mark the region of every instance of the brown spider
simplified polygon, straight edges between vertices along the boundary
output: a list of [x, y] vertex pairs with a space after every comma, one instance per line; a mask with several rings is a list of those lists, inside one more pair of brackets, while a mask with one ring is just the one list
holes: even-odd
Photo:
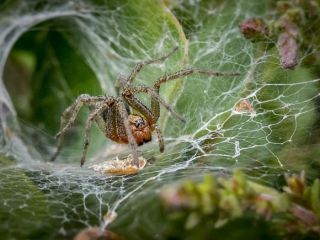
[[[133, 81], [137, 75], [145, 65], [162, 62], [171, 56], [177, 50], [177, 46], [169, 53], [157, 59], [138, 62], [127, 78], [120, 76], [116, 82], [117, 97], [109, 96], [91, 96], [87, 94], [82, 94], [62, 113], [61, 120], [60, 130], [56, 136], [59, 139], [57, 149], [51, 160], [53, 162], [58, 155], [63, 145], [63, 137], [66, 132], [73, 124], [82, 106], [86, 105], [89, 107], [90, 113], [85, 126], [85, 137], [81, 162], [81, 167], [84, 163], [90, 141], [90, 131], [94, 120], [102, 132], [110, 139], [118, 143], [130, 144], [132, 150], [134, 166], [139, 167], [139, 163], [137, 147], [152, 140], [152, 132], [156, 131], [158, 137], [160, 152], [164, 152], [164, 142], [161, 130], [157, 124], [157, 121], [160, 115], [160, 103], [178, 119], [184, 122], [185, 120], [177, 113], [159, 95], [160, 85], [165, 82], [187, 76], [195, 73], [216, 76], [236, 76], [240, 73], [230, 73], [216, 72], [205, 70], [188, 68], [176, 72], [172, 74], [167, 74], [159, 78], [154, 84], [153, 88], [145, 86], [132, 86]], [[151, 106], [149, 109], [134, 95], [138, 93], [145, 93], [151, 96]], [[135, 110], [136, 113], [131, 113], [130, 107]]]

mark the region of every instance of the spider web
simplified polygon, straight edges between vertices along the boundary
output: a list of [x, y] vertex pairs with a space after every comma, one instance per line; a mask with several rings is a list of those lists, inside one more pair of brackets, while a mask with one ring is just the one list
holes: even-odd
[[[29, 128], [17, 119], [15, 108], [2, 80], [0, 90], [1, 152], [16, 159], [16, 164], [3, 167], [0, 171], [0, 191], [2, 195], [0, 218], [0, 232], [6, 232], [6, 237], [19, 236], [40, 236], [69, 238], [85, 227], [103, 224], [103, 216], [109, 211], [116, 211], [119, 217], [110, 225], [111, 229], [133, 239], [160, 237], [164, 226], [158, 211], [157, 192], [163, 186], [189, 178], [200, 179], [203, 175], [213, 173], [228, 174], [237, 167], [246, 171], [250, 177], [271, 184], [285, 172], [307, 169], [299, 152], [306, 152], [310, 150], [306, 143], [311, 137], [315, 116], [315, 101], [319, 95], [315, 87], [320, 80], [313, 78], [308, 69], [300, 67], [293, 71], [284, 71], [280, 66], [276, 51], [260, 48], [244, 39], [237, 26], [244, 18], [264, 14], [268, 4], [244, 0], [240, 1], [181, 1], [172, 2], [169, 9], [162, 3], [119, 1], [99, 5], [89, 1], [20, 1], [3, 3], [0, 25], [0, 64], [1, 80], [8, 56], [16, 41], [26, 32], [43, 22], [58, 21], [59, 29], [92, 69], [99, 81], [102, 90], [109, 95], [114, 95], [114, 81], [119, 74], [128, 74], [137, 61], [161, 56], [175, 46], [179, 45], [179, 51], [165, 63], [146, 67], [138, 77], [136, 83], [150, 86], [160, 75], [177, 71], [187, 66], [217, 71], [240, 72], [240, 77], [226, 77], [192, 76], [167, 84], [161, 88], [161, 95], [175, 106], [176, 111], [183, 114], [188, 123], [183, 124], [172, 118], [162, 109], [161, 127], [165, 129], [166, 152], [159, 155], [157, 142], [143, 146], [139, 151], [150, 162], [139, 174], [130, 176], [105, 176], [88, 169], [90, 165], [108, 160], [119, 154], [123, 156], [131, 152], [126, 148], [114, 144], [99, 137], [94, 137], [96, 148], [92, 150], [84, 168], [79, 167], [82, 138], [64, 152], [59, 160], [52, 164], [45, 161], [49, 157], [28, 144], [29, 135], [20, 133], [21, 128]], [[53, 142], [46, 132], [31, 127], [31, 131], [40, 135], [37, 144], [44, 145]], [[82, 132], [84, 127], [77, 123], [76, 131]], [[70, 102], [77, 96], [70, 96]]]

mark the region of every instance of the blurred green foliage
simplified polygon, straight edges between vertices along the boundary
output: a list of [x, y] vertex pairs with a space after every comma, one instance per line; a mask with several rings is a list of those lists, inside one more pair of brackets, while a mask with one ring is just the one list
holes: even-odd
[[[14, 91], [12, 97], [21, 118], [31, 124], [42, 128], [52, 134], [56, 132], [60, 124], [60, 115], [67, 106], [70, 105], [74, 98], [82, 93], [88, 93], [94, 95], [101, 94], [100, 85], [91, 69], [77, 50], [73, 48], [63, 34], [54, 30], [53, 25], [44, 23], [36, 28], [47, 29], [43, 31], [30, 31], [23, 35], [16, 44], [9, 57], [7, 69], [4, 76], [10, 91]], [[18, 92], [16, 91], [16, 86], [22, 85]], [[14, 74], [15, 71], [20, 71], [20, 75]]]
[[284, 187], [282, 192], [277, 191], [272, 188], [257, 184], [247, 179], [242, 172], [236, 171], [231, 179], [225, 178], [217, 178], [207, 175], [201, 182], [186, 181], [178, 185], [168, 187], [163, 189], [160, 195], [168, 213], [168, 220], [172, 224], [167, 228], [166, 239], [249, 239], [319, 239], [320, 235], [320, 188], [319, 179], [317, 179], [308, 187], [303, 173], [299, 176], [295, 175], [286, 177], [287, 186]]

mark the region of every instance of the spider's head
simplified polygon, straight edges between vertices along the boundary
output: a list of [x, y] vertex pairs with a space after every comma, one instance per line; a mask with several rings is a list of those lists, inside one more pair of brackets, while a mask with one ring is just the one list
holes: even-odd
[[128, 117], [129, 122], [131, 130], [136, 141], [138, 145], [141, 145], [150, 141], [151, 141], [152, 137], [152, 132], [151, 128], [146, 120], [141, 116], [133, 114], [130, 114]]

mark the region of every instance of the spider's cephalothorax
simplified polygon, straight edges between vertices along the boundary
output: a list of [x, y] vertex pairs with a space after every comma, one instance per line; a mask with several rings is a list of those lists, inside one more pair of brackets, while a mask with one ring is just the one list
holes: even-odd
[[[90, 131], [94, 120], [102, 132], [110, 139], [118, 143], [130, 144], [132, 150], [133, 158], [135, 165], [139, 167], [137, 147], [147, 142], [151, 141], [153, 130], [157, 133], [159, 144], [160, 152], [164, 151], [164, 143], [161, 129], [158, 127], [157, 122], [160, 115], [160, 103], [168, 110], [179, 120], [184, 121], [184, 119], [177, 113], [159, 96], [160, 84], [193, 74], [204, 74], [214, 76], [231, 76], [240, 75], [237, 73], [231, 73], [215, 72], [206, 70], [189, 68], [178, 71], [172, 74], [167, 74], [157, 79], [154, 84], [153, 88], [145, 86], [133, 86], [132, 82], [143, 67], [149, 64], [161, 62], [165, 60], [177, 50], [175, 47], [170, 53], [160, 58], [141, 62], [136, 64], [128, 77], [121, 76], [116, 80], [117, 97], [107, 96], [92, 96], [85, 94], [80, 95], [62, 114], [61, 119], [60, 131], [57, 135], [59, 138], [57, 150], [51, 160], [53, 161], [58, 155], [63, 145], [63, 137], [66, 132], [73, 124], [82, 106], [87, 105], [90, 110], [90, 114], [87, 120], [85, 128], [85, 138], [81, 162], [81, 167], [84, 163], [90, 141]], [[139, 100], [135, 95], [139, 93], [145, 93], [149, 95], [151, 99], [150, 107], [148, 107]], [[133, 109], [135, 113], [130, 113]]]

